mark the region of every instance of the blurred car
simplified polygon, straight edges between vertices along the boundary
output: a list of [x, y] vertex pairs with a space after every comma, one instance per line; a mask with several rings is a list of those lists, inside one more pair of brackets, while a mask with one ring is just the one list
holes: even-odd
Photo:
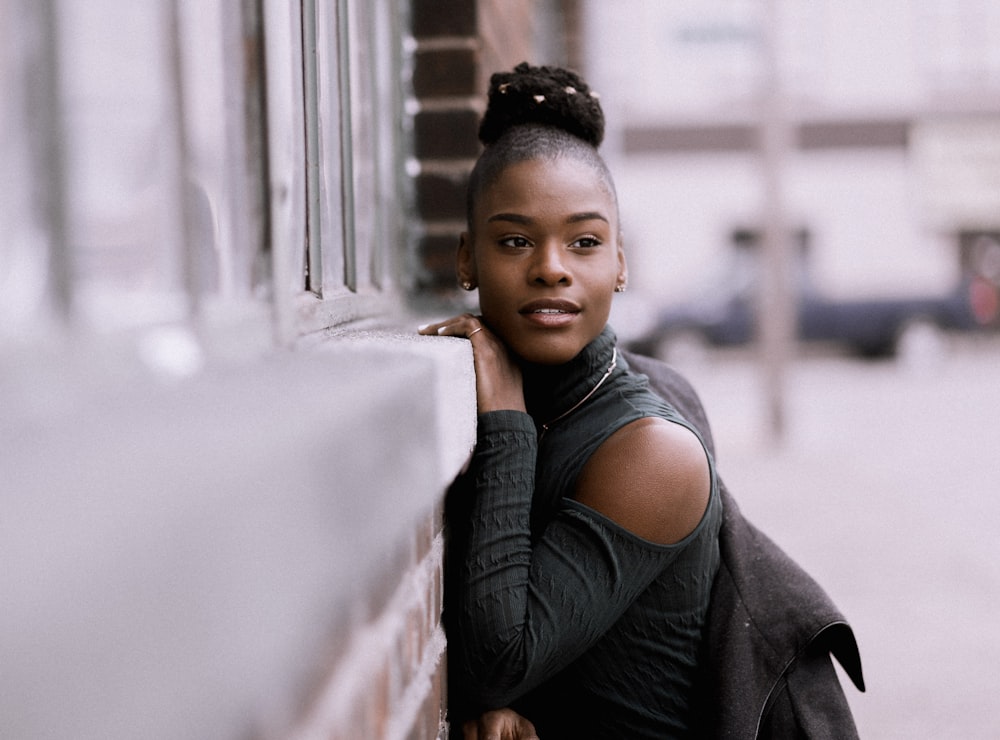
[[[944, 332], [977, 330], [992, 322], [981, 310], [983, 285], [971, 277], [963, 278], [953, 290], [939, 296], [911, 296], [855, 299], [837, 299], [824, 296], [813, 287], [803, 264], [799, 264], [793, 278], [796, 337], [801, 342], [824, 342], [837, 345], [859, 356], [888, 357], [943, 344]], [[734, 347], [752, 343], [757, 331], [757, 293], [759, 266], [756, 254], [747, 250], [737, 250], [733, 269], [701, 290], [693, 299], [672, 305], [661, 311], [649, 331], [628, 341], [628, 349], [675, 363], [709, 347]]]

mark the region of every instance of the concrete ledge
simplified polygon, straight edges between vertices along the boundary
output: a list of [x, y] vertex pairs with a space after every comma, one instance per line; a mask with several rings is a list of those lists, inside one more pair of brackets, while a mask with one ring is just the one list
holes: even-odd
[[68, 371], [0, 386], [0, 398], [27, 392], [49, 397], [49, 401], [7, 404], [0, 426], [2, 480], [0, 654], [0, 736], [41, 738], [236, 738], [289, 726], [331, 655], [339, 631], [366, 608], [366, 580], [383, 574], [439, 501], [474, 445], [474, 381], [467, 342], [380, 332], [336, 337], [313, 350], [302, 349], [236, 368], [213, 368], [175, 384], [131, 375], [123, 386], [93, 394], [90, 380]]
[[[439, 482], [442, 488], [448, 486], [467, 461], [475, 445], [476, 433], [476, 389], [471, 347], [467, 340], [453, 337], [429, 337], [418, 335], [415, 326], [411, 329], [332, 330], [312, 340], [310, 344], [321, 354], [331, 353], [343, 358], [363, 357], [365, 362], [385, 363], [390, 369], [409, 362], [425, 362], [432, 366], [429, 382], [405, 388], [412, 395], [415, 405], [432, 398], [434, 425], [424, 430], [432, 429], [440, 456], [438, 462], [442, 476]], [[408, 413], [409, 405], [406, 401], [396, 410], [400, 415]], [[397, 379], [394, 384], [399, 385], [404, 381]]]

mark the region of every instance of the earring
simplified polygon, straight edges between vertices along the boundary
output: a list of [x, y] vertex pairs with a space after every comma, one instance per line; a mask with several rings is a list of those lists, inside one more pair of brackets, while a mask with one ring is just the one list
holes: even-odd
[[618, 293], [622, 293], [626, 292], [627, 286], [623, 283], [624, 284], [619, 284], [614, 288], [614, 292]]
[[467, 291], [472, 291], [475, 286], [470, 280], [466, 280], [461, 282], [461, 288]]

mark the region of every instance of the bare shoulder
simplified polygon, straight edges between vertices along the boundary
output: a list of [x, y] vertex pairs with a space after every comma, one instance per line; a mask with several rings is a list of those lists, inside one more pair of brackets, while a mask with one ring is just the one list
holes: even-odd
[[575, 499], [598, 511], [642, 538], [661, 544], [675, 544], [692, 532], [701, 520], [709, 501], [711, 482], [708, 460], [704, 448], [695, 434], [684, 426], [659, 418], [644, 418], [630, 423], [615, 432], [592, 455], [578, 480]]

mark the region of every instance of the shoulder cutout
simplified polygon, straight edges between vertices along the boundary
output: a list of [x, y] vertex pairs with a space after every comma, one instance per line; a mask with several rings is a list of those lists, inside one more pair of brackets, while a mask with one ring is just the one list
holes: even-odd
[[707, 456], [701, 443], [693, 432], [684, 426], [652, 416], [631, 422], [614, 433], [595, 451], [585, 466], [578, 480], [574, 499], [594, 509], [640, 537], [658, 544], [674, 544], [690, 534], [702, 519], [710, 497], [710, 473]]

